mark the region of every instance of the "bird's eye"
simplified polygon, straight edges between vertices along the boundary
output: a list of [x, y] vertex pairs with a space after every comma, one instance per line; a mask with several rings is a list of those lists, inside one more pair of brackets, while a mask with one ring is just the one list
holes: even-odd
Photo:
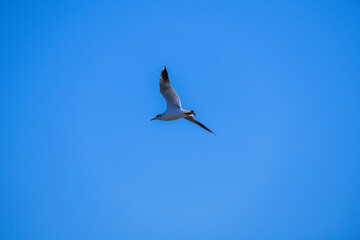
[[162, 115], [157, 115], [157, 117], [160, 117]]

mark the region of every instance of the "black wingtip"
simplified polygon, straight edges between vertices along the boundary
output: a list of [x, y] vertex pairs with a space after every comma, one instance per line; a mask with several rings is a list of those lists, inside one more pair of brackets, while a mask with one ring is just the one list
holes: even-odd
[[215, 136], [218, 136], [216, 134], [209, 129], [206, 129], [207, 131], [211, 133]]
[[165, 66], [164, 66], [161, 72], [161, 77], [164, 79], [168, 79], [168, 74]]

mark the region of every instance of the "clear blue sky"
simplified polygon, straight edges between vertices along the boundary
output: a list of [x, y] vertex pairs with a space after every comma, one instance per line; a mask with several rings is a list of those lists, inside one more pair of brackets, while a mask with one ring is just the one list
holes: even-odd
[[[360, 3], [356, 1], [176, 1], [3, 1], [0, 6], [0, 239], [152, 239], [157, 240], [180, 239], [360, 239]], [[149, 121], [165, 110], [166, 104], [159, 92], [158, 81], [161, 68], [166, 65], [172, 85], [181, 98], [183, 107], [195, 110], [197, 119], [216, 133], [216, 137], [184, 119], [172, 122]]]

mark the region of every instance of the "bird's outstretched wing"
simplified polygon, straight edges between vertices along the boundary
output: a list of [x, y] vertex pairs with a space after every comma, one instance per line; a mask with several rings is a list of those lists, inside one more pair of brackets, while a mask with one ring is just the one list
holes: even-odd
[[171, 87], [167, 71], [165, 66], [164, 66], [161, 72], [159, 83], [160, 87], [160, 92], [163, 96], [165, 99], [167, 103], [167, 109], [181, 108], [181, 104], [180, 100], [178, 96], [172, 87]]
[[199, 122], [195, 120], [192, 116], [188, 116], [190, 117], [185, 117], [185, 119], [199, 126], [213, 134], [216, 135], [215, 133], [214, 133], [209, 129]]

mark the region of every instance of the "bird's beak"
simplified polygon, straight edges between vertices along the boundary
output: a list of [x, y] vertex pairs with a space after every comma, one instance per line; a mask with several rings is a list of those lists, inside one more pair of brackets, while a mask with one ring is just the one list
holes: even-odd
[[152, 121], [157, 119], [158, 118], [154, 118], [152, 119], [150, 120]]

